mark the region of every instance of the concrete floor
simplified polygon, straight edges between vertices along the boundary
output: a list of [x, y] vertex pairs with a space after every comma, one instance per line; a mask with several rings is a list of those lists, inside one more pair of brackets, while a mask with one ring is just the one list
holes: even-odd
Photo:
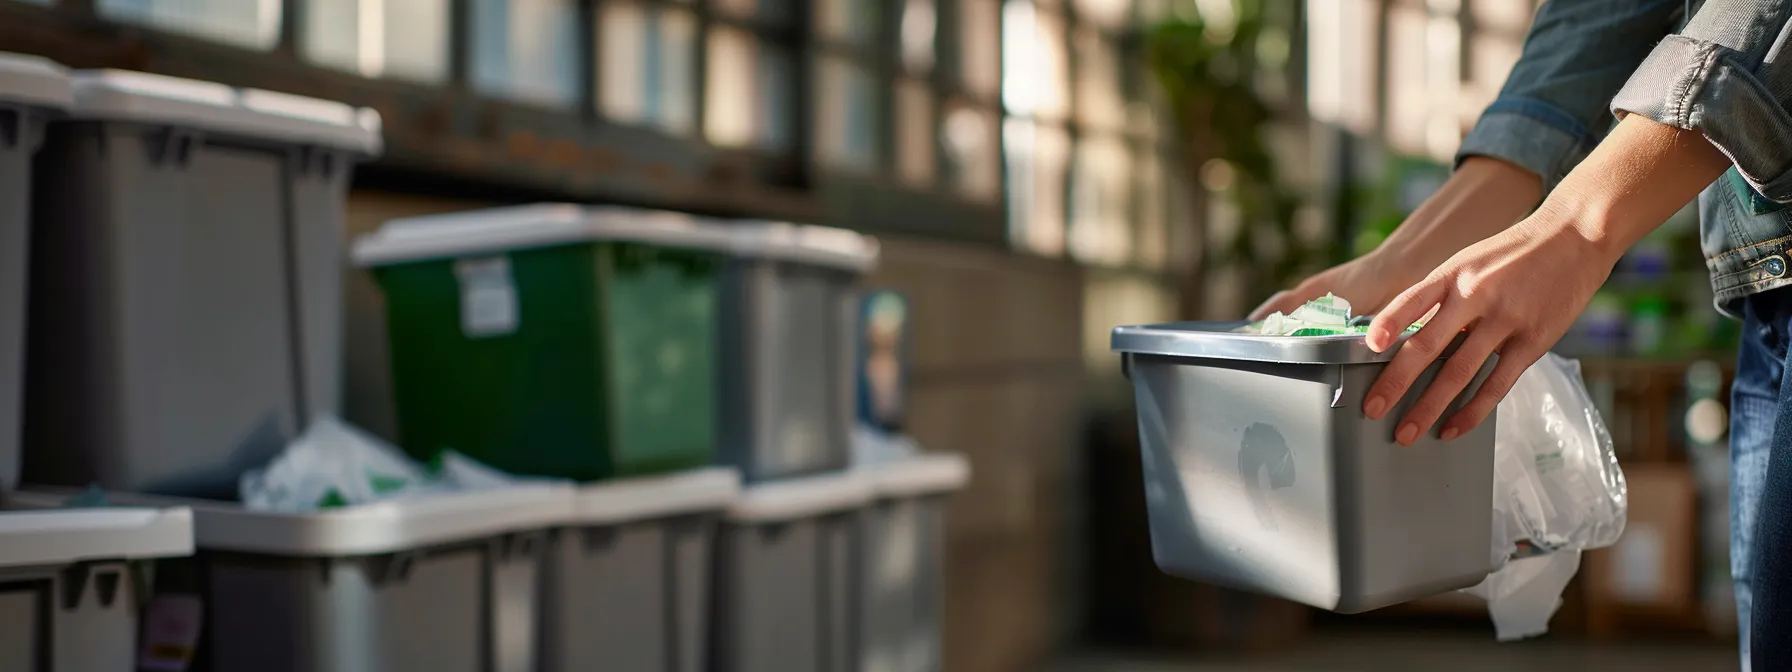
[[1051, 672], [1425, 672], [1433, 670], [1455, 672], [1732, 672], [1740, 669], [1733, 645], [1704, 642], [1631, 642], [1595, 644], [1571, 639], [1549, 639], [1501, 645], [1477, 633], [1425, 632], [1410, 634], [1343, 632], [1318, 633], [1285, 652], [1226, 658], [1172, 657], [1139, 654], [1095, 652], [1070, 656], [1047, 669]]

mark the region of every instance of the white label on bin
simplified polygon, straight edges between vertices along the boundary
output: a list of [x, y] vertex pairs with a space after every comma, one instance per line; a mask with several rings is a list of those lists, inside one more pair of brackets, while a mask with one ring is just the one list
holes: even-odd
[[150, 672], [183, 672], [189, 668], [195, 655], [203, 621], [203, 604], [198, 596], [186, 594], [157, 595], [145, 608], [137, 663], [138, 669]]
[[463, 333], [467, 338], [476, 339], [510, 335], [519, 327], [518, 302], [508, 258], [504, 256], [458, 260], [454, 266], [461, 288], [461, 317]]

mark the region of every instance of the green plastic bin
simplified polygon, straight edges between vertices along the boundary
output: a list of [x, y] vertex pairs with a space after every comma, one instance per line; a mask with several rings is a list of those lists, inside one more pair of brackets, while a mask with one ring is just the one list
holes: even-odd
[[371, 269], [385, 294], [393, 382], [400, 442], [411, 455], [426, 459], [449, 447], [509, 473], [593, 480], [660, 473], [708, 465], [715, 455], [717, 406], [715, 376], [718, 277], [729, 238], [723, 230], [674, 213], [544, 204], [394, 220], [354, 244], [356, 262]]

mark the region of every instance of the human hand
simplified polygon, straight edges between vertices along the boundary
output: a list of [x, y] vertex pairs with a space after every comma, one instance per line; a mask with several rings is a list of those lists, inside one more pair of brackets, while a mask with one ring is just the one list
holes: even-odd
[[1470, 157], [1456, 170], [1443, 186], [1412, 213], [1381, 246], [1365, 255], [1312, 276], [1291, 289], [1279, 292], [1251, 313], [1250, 320], [1259, 320], [1274, 312], [1289, 313], [1306, 302], [1331, 293], [1350, 301], [1355, 314], [1375, 314], [1403, 290], [1425, 278], [1428, 273], [1457, 252], [1521, 220], [1541, 198], [1541, 181], [1535, 174], [1503, 161], [1485, 157]]

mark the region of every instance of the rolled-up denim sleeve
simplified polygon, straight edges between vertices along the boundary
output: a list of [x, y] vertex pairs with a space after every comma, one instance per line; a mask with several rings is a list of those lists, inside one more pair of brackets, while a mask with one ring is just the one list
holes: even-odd
[[1610, 102], [1658, 40], [1671, 33], [1682, 14], [1684, 0], [1549, 0], [1539, 11], [1526, 38], [1521, 56], [1494, 102], [1487, 108], [1459, 147], [1457, 162], [1473, 155], [1500, 158], [1540, 175], [1546, 194], [1596, 146], [1611, 127]]
[[1732, 160], [1739, 174], [1764, 197], [1780, 203], [1792, 202], [1792, 117], [1786, 110], [1792, 99], [1792, 52], [1788, 42], [1792, 5], [1782, 0], [1708, 0], [1682, 31], [1658, 44], [1612, 102], [1615, 114], [1637, 113], [1664, 124], [1700, 132]]

